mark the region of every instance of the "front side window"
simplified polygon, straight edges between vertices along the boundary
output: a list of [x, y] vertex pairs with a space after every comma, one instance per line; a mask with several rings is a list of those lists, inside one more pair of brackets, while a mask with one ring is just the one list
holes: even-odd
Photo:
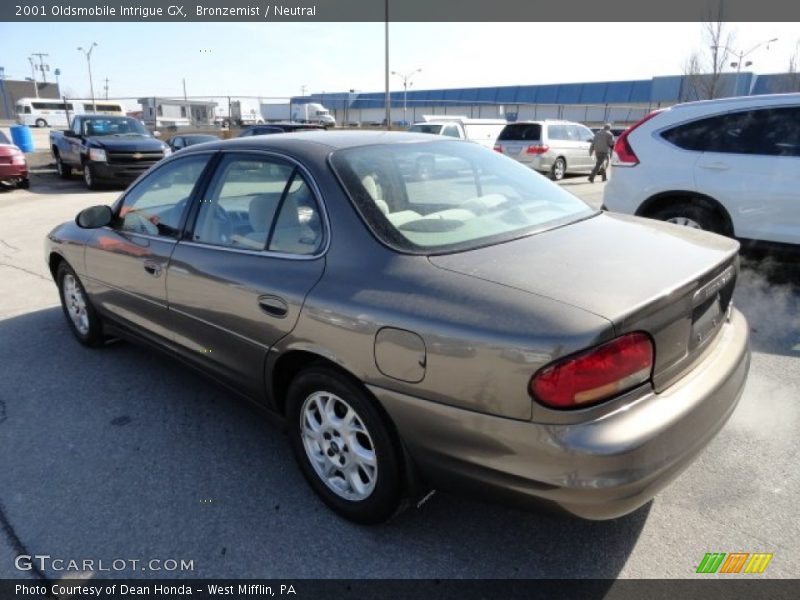
[[181, 220], [192, 193], [209, 160], [209, 155], [198, 155], [173, 161], [157, 169], [141, 181], [124, 197], [115, 225], [116, 229], [126, 232], [177, 238], [180, 231]]
[[294, 166], [276, 159], [251, 156], [231, 155], [223, 160], [205, 198], [201, 203], [192, 237], [193, 241], [207, 244], [254, 251], [267, 250], [290, 254], [314, 254], [320, 249], [322, 238], [322, 224], [318, 205], [307, 183]]
[[424, 254], [463, 250], [506, 241], [590, 216], [596, 213], [580, 200], [519, 163], [478, 145], [437, 141], [433, 142], [379, 145], [337, 150], [331, 157], [332, 166], [343, 182], [358, 211], [375, 235], [388, 245], [402, 251]]

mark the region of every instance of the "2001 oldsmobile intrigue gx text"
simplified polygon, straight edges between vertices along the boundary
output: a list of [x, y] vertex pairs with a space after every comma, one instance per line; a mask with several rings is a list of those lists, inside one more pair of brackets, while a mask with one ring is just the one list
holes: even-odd
[[464, 489], [524, 505], [545, 503], [589, 519], [613, 518], [636, 510], [686, 467], [727, 421], [740, 397], [749, 367], [748, 328], [731, 300], [738, 269], [736, 241], [709, 233], [628, 216], [601, 214], [526, 167], [479, 145], [405, 133], [355, 132], [308, 132], [231, 140], [189, 148], [157, 164], [111, 206], [90, 207], [49, 234], [46, 257], [59, 289], [67, 321], [81, 343], [99, 347], [107, 336], [133, 337], [166, 349], [282, 417], [299, 465], [311, 486], [332, 509], [355, 522], [381, 522], [428, 489]]

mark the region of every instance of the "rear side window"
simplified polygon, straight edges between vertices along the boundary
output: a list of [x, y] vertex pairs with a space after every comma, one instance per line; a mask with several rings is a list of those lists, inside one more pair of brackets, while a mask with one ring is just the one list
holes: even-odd
[[549, 125], [548, 128], [548, 138], [551, 140], [567, 140], [569, 139], [566, 125]]
[[276, 159], [252, 156], [230, 155], [223, 160], [204, 200], [201, 202], [192, 237], [193, 241], [212, 245], [256, 251], [270, 250], [281, 253], [311, 255], [320, 249], [322, 241], [322, 222], [318, 205], [307, 183], [293, 166]]
[[446, 125], [443, 129], [441, 135], [457, 138], [461, 138], [461, 135], [457, 126], [453, 125]]
[[682, 149], [697, 151], [774, 156], [800, 156], [800, 107], [781, 107], [728, 113], [680, 125], [665, 131], [661, 134], [664, 139]]
[[537, 123], [531, 124], [516, 123], [505, 126], [498, 137], [498, 141], [541, 141], [541, 125]]

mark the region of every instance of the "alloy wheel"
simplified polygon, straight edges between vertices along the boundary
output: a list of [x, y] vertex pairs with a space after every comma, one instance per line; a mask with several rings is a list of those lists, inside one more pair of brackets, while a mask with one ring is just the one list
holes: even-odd
[[69, 316], [77, 331], [84, 336], [88, 335], [90, 327], [86, 299], [80, 287], [75, 278], [70, 272], [63, 276], [62, 288], [64, 301]]
[[377, 457], [374, 443], [362, 419], [349, 403], [333, 393], [318, 391], [306, 397], [300, 412], [302, 442], [307, 457], [318, 477], [337, 495], [349, 501], [362, 501], [369, 497], [375, 489], [378, 473]]

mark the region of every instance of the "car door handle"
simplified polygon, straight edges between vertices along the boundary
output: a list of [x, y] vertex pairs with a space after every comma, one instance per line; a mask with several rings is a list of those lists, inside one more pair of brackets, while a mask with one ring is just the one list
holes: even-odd
[[152, 261], [145, 261], [143, 266], [145, 271], [152, 275], [156, 277], [160, 276], [162, 272], [162, 268], [159, 264]]
[[286, 301], [281, 298], [274, 296], [260, 296], [258, 302], [260, 309], [271, 316], [282, 318], [286, 316], [288, 312], [288, 305]]
[[722, 171], [731, 169], [728, 164], [719, 162], [715, 162], [713, 163], [709, 163], [699, 164], [698, 166], [704, 169]]

